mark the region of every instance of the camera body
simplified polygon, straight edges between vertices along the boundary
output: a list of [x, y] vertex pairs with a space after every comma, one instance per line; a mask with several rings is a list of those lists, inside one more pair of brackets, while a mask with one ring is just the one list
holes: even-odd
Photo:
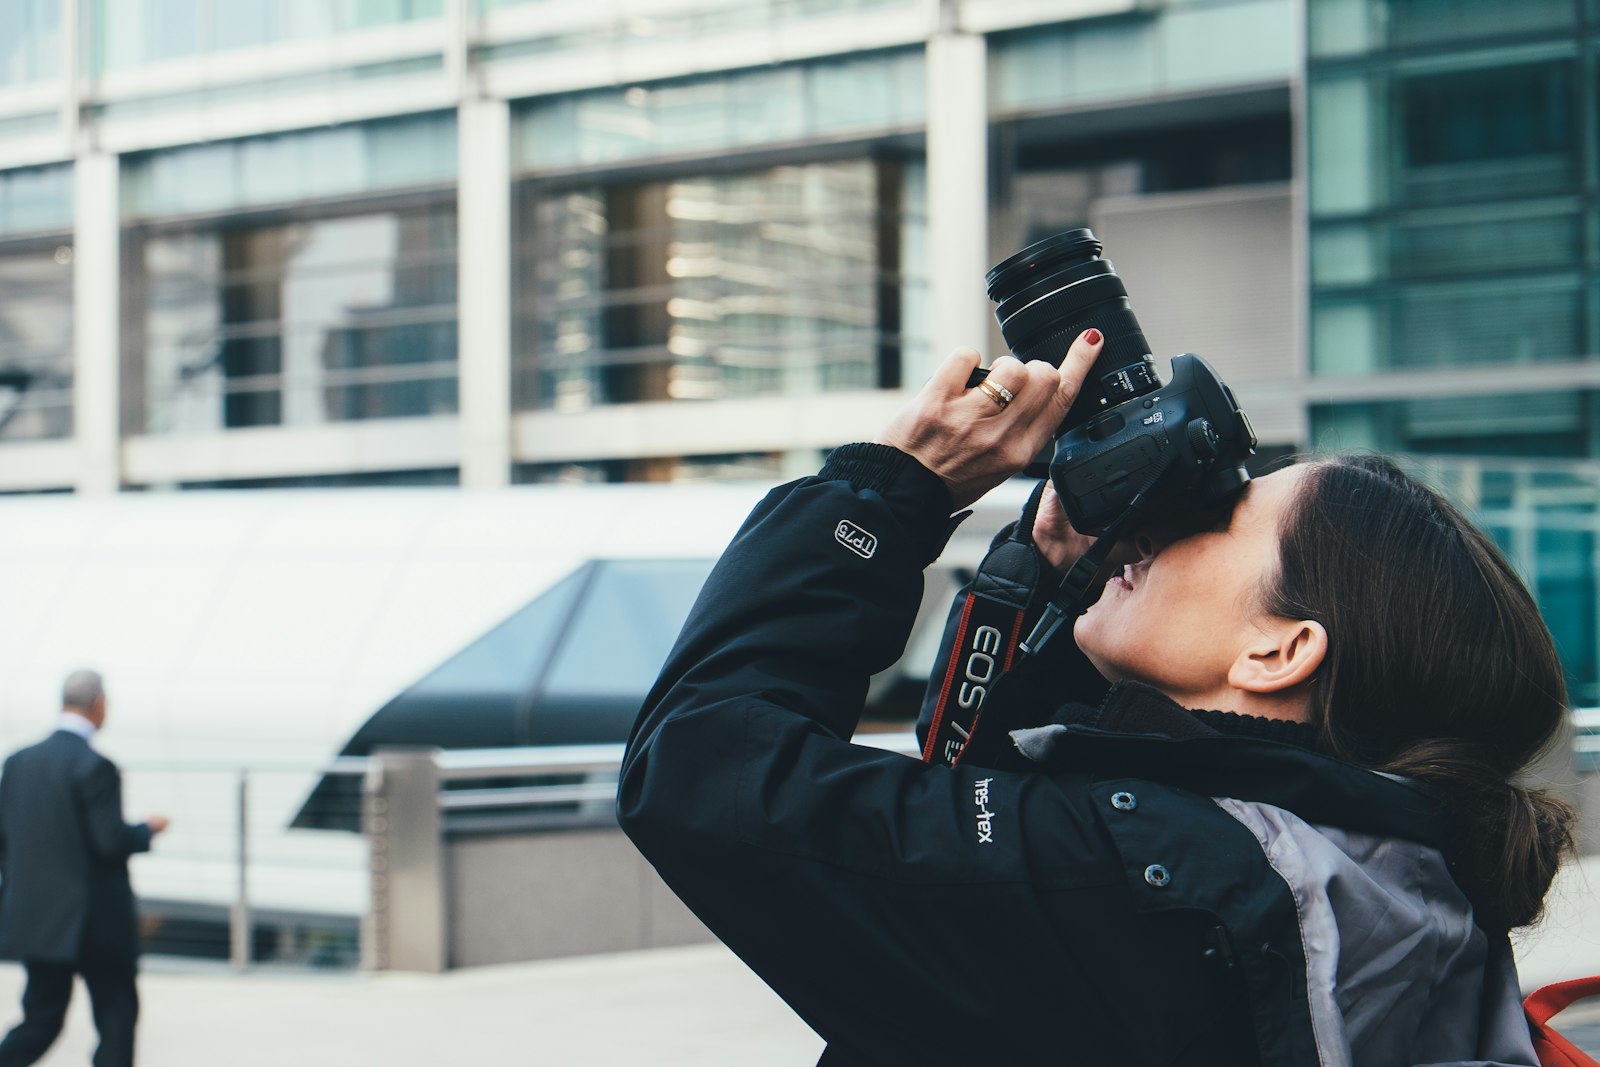
[[1190, 353], [1173, 358], [1171, 380], [1148, 393], [1108, 408], [1058, 437], [1049, 473], [1070, 522], [1078, 531], [1095, 536], [1107, 533], [1128, 510], [1136, 497], [1143, 497], [1142, 514], [1155, 519], [1180, 519], [1186, 511], [1206, 511], [1232, 498], [1250, 479], [1242, 464], [1256, 444], [1254, 433], [1228, 386], [1204, 360]]
[[1243, 463], [1257, 445], [1253, 429], [1230, 389], [1204, 359], [1187, 353], [1173, 358], [1171, 380], [1163, 386], [1125, 290], [1111, 263], [1100, 258], [1102, 246], [1089, 229], [1076, 229], [1045, 239], [1008, 258], [987, 273], [988, 292], [1008, 346], [1019, 359], [1045, 359], [1058, 366], [1072, 340], [1092, 325], [1105, 337], [1101, 353], [1059, 430], [1048, 472], [1071, 524], [1083, 534], [1107, 534], [1137, 508], [1141, 520], [1180, 520], [1227, 504], [1250, 479]]

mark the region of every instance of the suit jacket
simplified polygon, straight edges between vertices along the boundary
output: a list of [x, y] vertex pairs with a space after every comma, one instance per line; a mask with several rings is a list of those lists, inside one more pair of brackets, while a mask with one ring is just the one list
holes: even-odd
[[149, 849], [152, 835], [147, 824], [128, 825], [122, 818], [120, 775], [115, 765], [73, 732], [59, 729], [44, 740], [10, 755], [0, 771], [0, 957], [32, 961], [75, 962], [87, 956], [136, 958], [138, 951], [137, 916], [127, 866], [129, 855]]

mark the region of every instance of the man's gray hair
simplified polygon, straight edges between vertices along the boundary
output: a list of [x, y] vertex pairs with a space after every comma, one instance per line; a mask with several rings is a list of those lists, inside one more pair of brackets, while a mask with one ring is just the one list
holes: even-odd
[[62, 698], [63, 706], [86, 710], [90, 708], [96, 699], [104, 695], [103, 679], [97, 671], [83, 669], [72, 672], [63, 683]]

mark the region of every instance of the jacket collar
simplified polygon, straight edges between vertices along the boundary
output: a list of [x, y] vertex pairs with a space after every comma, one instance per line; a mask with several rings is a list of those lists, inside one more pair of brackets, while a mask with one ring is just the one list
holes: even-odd
[[1401, 838], [1443, 849], [1448, 839], [1448, 823], [1438, 799], [1417, 784], [1369, 771], [1286, 741], [1224, 734], [1154, 689], [1137, 683], [1119, 683], [1098, 709], [1071, 704], [1058, 711], [1056, 723], [1011, 734], [1020, 754], [1051, 771], [1076, 771], [1096, 777], [1140, 776], [1204, 795], [1265, 803], [1291, 811], [1306, 822]]

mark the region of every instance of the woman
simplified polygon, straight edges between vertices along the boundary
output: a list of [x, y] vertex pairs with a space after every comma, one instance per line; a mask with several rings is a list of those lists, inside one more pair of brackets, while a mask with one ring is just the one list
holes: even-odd
[[[849, 744], [871, 676], [898, 658], [920, 601], [922, 573], [954, 528], [948, 516], [1026, 465], [1062, 418], [1100, 347], [1089, 330], [1056, 368], [999, 358], [989, 378], [1015, 396], [1008, 406], [964, 385], [977, 354], [957, 352], [877, 444], [838, 448], [818, 476], [777, 489], [756, 509], [713, 572], [632, 734], [618, 796], [621, 824], [683, 900], [829, 1043], [823, 1064], [1533, 1064], [1506, 931], [1532, 921], [1570, 839], [1570, 808], [1508, 783], [1556, 734], [1566, 702], [1552, 644], [1527, 593], [1486, 540], [1444, 503], [1379, 460], [1333, 460], [1285, 470], [1252, 482], [1222, 524], [1181, 538], [1139, 537], [1138, 554], [1075, 625], [1076, 648], [1058, 638], [1034, 668], [1014, 752], [990, 766], [934, 766]], [[1085, 547], [1047, 500], [1033, 531], [1038, 550], [1059, 570]]]

